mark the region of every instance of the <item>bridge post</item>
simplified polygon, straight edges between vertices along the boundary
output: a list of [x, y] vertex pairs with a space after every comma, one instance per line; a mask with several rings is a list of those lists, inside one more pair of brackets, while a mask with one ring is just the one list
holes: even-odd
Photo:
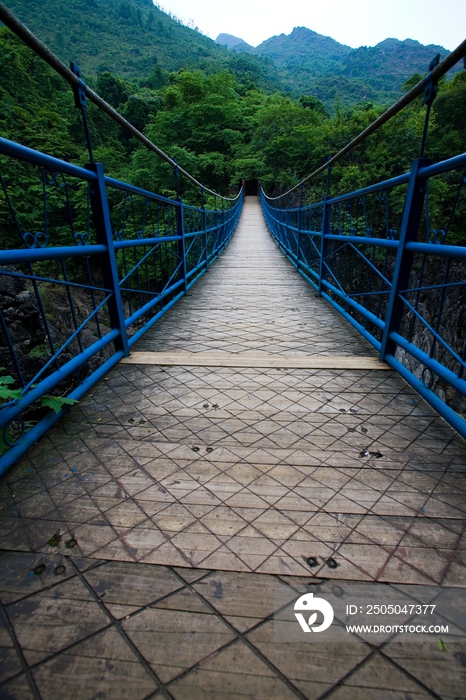
[[[284, 230], [285, 238], [287, 245], [290, 240], [289, 223], [289, 194], [287, 194], [286, 197], [286, 217]], [[289, 246], [292, 253], [292, 248], [290, 244]]]
[[201, 210], [202, 224], [203, 237], [204, 253], [204, 259], [205, 269], [207, 272], [208, 266], [208, 253], [207, 248], [206, 213], [205, 208], [204, 189], [203, 185], [201, 190], [202, 202]]
[[220, 236], [219, 236], [218, 213], [217, 202], [217, 198], [218, 197], [214, 196], [214, 215], [213, 228], [215, 232], [214, 243], [218, 250], [219, 246], [216, 241], [220, 240], [220, 245], [222, 245], [223, 241], [222, 237]]
[[224, 201], [222, 198], [222, 202], [221, 221], [221, 236], [220, 238], [222, 242], [222, 244], [225, 236], [225, 216]]
[[330, 195], [325, 195], [323, 202], [322, 227], [320, 255], [319, 274], [318, 295], [322, 296], [322, 283], [326, 276], [326, 268], [324, 261], [328, 253], [328, 241], [327, 236], [330, 231]]
[[208, 269], [208, 260], [207, 237], [207, 220], [205, 207], [203, 204], [202, 211], [202, 219], [203, 235], [205, 255], [205, 266], [206, 272]]
[[424, 204], [427, 186], [426, 181], [418, 176], [419, 168], [429, 165], [432, 161], [428, 159], [417, 159], [413, 163], [404, 206], [399, 240], [389, 299], [387, 307], [379, 357], [382, 362], [387, 355], [391, 355], [395, 350], [396, 345], [390, 337], [391, 332], [397, 332], [400, 328], [404, 305], [399, 292], [408, 287], [414, 257], [414, 253], [406, 249], [406, 243], [417, 240]]
[[178, 255], [181, 262], [181, 269], [184, 282], [183, 287], [185, 295], [187, 292], [187, 267], [186, 254], [185, 237], [184, 224], [183, 205], [182, 198], [178, 196], [177, 200], [179, 204], [176, 208], [176, 217], [177, 235], [182, 237], [178, 242]]
[[300, 259], [301, 241], [302, 216], [302, 184], [300, 185], [299, 204], [298, 210], [297, 233], [297, 241], [296, 262], [296, 271], [299, 272]]
[[112, 329], [117, 329], [121, 335], [115, 340], [115, 349], [123, 351], [125, 357], [130, 355], [125, 321], [124, 310], [120, 287], [116, 256], [114, 247], [112, 227], [110, 212], [107, 196], [103, 167], [101, 163], [86, 164], [86, 169], [95, 172], [97, 179], [90, 185], [90, 199], [96, 233], [97, 243], [105, 245], [107, 249], [102, 261], [102, 268], [105, 288], [112, 290], [112, 294], [108, 302], [109, 316]]

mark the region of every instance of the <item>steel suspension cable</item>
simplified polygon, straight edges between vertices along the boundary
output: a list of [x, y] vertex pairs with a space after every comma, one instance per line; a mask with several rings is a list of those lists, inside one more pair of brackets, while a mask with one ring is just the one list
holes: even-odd
[[169, 164], [193, 183], [210, 194], [227, 201], [234, 201], [236, 197], [231, 198], [223, 197], [214, 191], [207, 188], [179, 165], [139, 131], [116, 110], [85, 84], [40, 40], [0, 1], [0, 20], [19, 38], [38, 55], [53, 69], [58, 73], [75, 89], [82, 84], [86, 97], [111, 118], [129, 132], [147, 148]]

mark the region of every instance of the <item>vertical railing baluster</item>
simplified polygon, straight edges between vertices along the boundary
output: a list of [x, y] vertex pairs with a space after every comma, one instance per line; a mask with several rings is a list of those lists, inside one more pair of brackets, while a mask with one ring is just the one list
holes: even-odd
[[178, 205], [176, 208], [176, 223], [177, 235], [181, 237], [178, 243], [178, 257], [181, 262], [181, 270], [184, 283], [183, 284], [184, 293], [187, 294], [187, 264], [186, 255], [185, 236], [183, 206], [182, 197], [177, 197]]
[[207, 272], [208, 266], [208, 252], [207, 229], [207, 217], [205, 207], [204, 205], [202, 208], [202, 224], [204, 244], [205, 262], [205, 268]]
[[301, 240], [302, 216], [302, 185], [301, 183], [299, 193], [299, 203], [298, 214], [297, 229], [298, 227], [297, 236], [297, 242], [296, 263], [296, 271], [300, 272], [299, 271], [300, 260]]
[[214, 244], [212, 252], [219, 249], [223, 242], [220, 233], [218, 225], [218, 215], [217, 202], [217, 198], [218, 197], [214, 196], [214, 205], [213, 226], [212, 226], [214, 233]]
[[319, 276], [318, 293], [320, 297], [322, 294], [322, 290], [323, 282], [326, 276], [326, 266], [324, 261], [328, 254], [328, 241], [327, 236], [330, 231], [330, 198], [328, 195], [324, 197], [323, 204], [322, 224], [321, 245], [320, 253]]
[[[320, 255], [318, 291], [320, 297], [322, 294], [322, 290], [323, 282], [326, 276], [326, 266], [324, 261], [328, 255], [329, 243], [326, 237], [330, 232], [330, 209], [331, 175], [332, 168], [327, 164], [326, 195], [323, 200], [322, 225], [322, 231]], [[329, 155], [326, 161], [330, 162], [331, 156]]]
[[380, 361], [384, 360], [387, 354], [393, 354], [396, 345], [390, 337], [391, 333], [398, 331], [400, 327], [404, 304], [399, 294], [400, 290], [407, 288], [414, 258], [414, 254], [406, 249], [406, 244], [417, 239], [422, 216], [426, 190], [426, 182], [417, 175], [420, 168], [428, 165], [432, 162], [427, 159], [417, 159], [413, 163], [404, 206], [400, 235], [387, 310], [380, 351]]
[[290, 245], [291, 240], [289, 228], [289, 194], [287, 194], [286, 199], [286, 213], [285, 228], [284, 232], [285, 234], [284, 239], [284, 243], [286, 247], [290, 248], [292, 253], [292, 249]]
[[222, 198], [222, 218], [221, 216], [222, 222], [221, 227], [222, 233], [222, 241], [224, 240], [225, 236], [225, 216], [224, 201]]
[[96, 234], [97, 243], [106, 245], [107, 251], [102, 262], [104, 285], [111, 290], [112, 294], [108, 302], [109, 316], [112, 329], [117, 329], [121, 335], [115, 341], [115, 350], [122, 350], [125, 356], [129, 356], [129, 350], [124, 311], [119, 282], [117, 263], [114, 246], [110, 211], [107, 197], [103, 167], [102, 163], [93, 163], [85, 165], [88, 170], [95, 172], [97, 179], [90, 186], [90, 196]]
[[203, 235], [204, 255], [204, 261], [205, 269], [207, 272], [208, 264], [207, 238], [207, 221], [205, 205], [205, 200], [204, 187], [202, 187], [201, 192], [202, 199], [201, 212], [201, 223]]
[[176, 219], [176, 234], [181, 237], [177, 243], [178, 259], [181, 263], [181, 271], [183, 282], [183, 288], [185, 295], [187, 292], [187, 263], [186, 256], [185, 235], [183, 202], [180, 195], [179, 178], [179, 169], [175, 159], [174, 173], [176, 196], [176, 200], [178, 204], [175, 211]]

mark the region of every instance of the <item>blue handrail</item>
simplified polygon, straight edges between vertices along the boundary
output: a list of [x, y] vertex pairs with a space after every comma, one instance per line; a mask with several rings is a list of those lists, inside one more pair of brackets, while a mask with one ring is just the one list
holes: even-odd
[[[22, 245], [0, 252], [0, 281], [8, 280], [26, 295], [44, 339], [38, 351], [33, 342], [30, 348], [19, 347], [12, 339], [14, 320], [0, 310], [0, 332], [4, 337], [2, 345], [9, 355], [8, 368], [22, 389], [21, 397], [0, 405], [0, 428], [3, 445], [10, 448], [0, 458], [0, 475], [6, 470], [62, 416], [65, 410], [50, 413], [34, 423], [38, 402], [53, 391], [77, 400], [129, 351], [136, 341], [185, 294], [222, 252], [235, 230], [243, 204], [243, 189], [235, 199], [222, 199], [222, 209], [205, 209], [185, 204], [181, 199], [171, 199], [104, 175], [102, 165], [95, 164], [82, 168], [0, 137], [0, 154], [29, 165], [38, 173], [44, 195], [36, 207], [42, 211], [43, 230], [33, 233], [23, 231], [11, 193], [12, 188], [2, 179], [1, 184], [11, 225]], [[64, 334], [54, 309], [57, 303], [73, 329]]]
[[[448, 241], [450, 223], [454, 220], [460, 197], [466, 193], [464, 172], [458, 173], [457, 196], [453, 197], [451, 209], [438, 228], [433, 228], [428, 192], [430, 180], [443, 174], [463, 170], [466, 166], [466, 153], [435, 164], [419, 159], [415, 161], [410, 172], [350, 193], [327, 198], [314, 204], [288, 207], [286, 196], [270, 198], [261, 190], [261, 203], [268, 228], [283, 252], [308, 282], [353, 325], [378, 352], [381, 361], [385, 361], [402, 375], [462, 436], [466, 438], [466, 422], [464, 414], [466, 390], [466, 340], [461, 320], [466, 288], [466, 232], [463, 221], [457, 228], [457, 243]], [[405, 188], [404, 203], [400, 208], [400, 188]]]
[[[10, 447], [0, 459], [0, 475], [62, 416], [64, 410], [37, 418], [30, 412], [53, 391], [76, 401], [120, 360], [150, 327], [187, 292], [224, 249], [236, 227], [243, 201], [243, 189], [236, 198], [222, 198], [222, 209], [188, 206], [180, 198], [171, 199], [105, 175], [101, 164], [94, 163], [86, 112], [86, 97], [152, 152], [174, 168], [177, 193], [179, 174], [206, 193], [219, 197], [188, 173], [82, 82], [78, 66], [66, 67], [0, 2], [1, 20], [73, 87], [76, 105], [82, 112], [91, 164], [82, 168], [0, 137], [0, 155], [28, 164], [39, 173], [38, 191], [43, 193], [33, 212], [17, 214], [12, 189], [0, 174], [0, 191], [5, 197], [9, 231], [19, 242], [0, 252], [0, 283], [26, 299], [31, 328], [22, 343], [14, 344], [15, 308], [0, 310], [0, 351], [21, 390], [21, 395], [0, 406], [0, 448]], [[440, 64], [434, 58], [427, 76], [326, 163], [282, 196], [271, 198], [261, 193], [264, 215], [272, 235], [299, 272], [375, 347], [379, 355], [415, 387], [465, 438], [466, 422], [459, 412], [464, 410], [466, 355], [465, 337], [452, 337], [448, 324], [460, 328], [458, 316], [464, 294], [466, 246], [446, 241], [466, 178], [462, 175], [446, 227], [432, 228], [428, 194], [429, 180], [466, 166], [466, 153], [434, 165], [419, 158], [409, 172], [381, 183], [310, 205], [291, 207], [287, 198], [348, 153], [423, 92], [428, 107], [421, 150], [423, 155], [431, 103], [437, 90], [431, 88], [466, 52], [466, 40]], [[37, 219], [40, 212], [42, 223], [27, 231], [21, 227]], [[401, 210], [399, 188], [406, 188]], [[423, 225], [427, 240], [418, 240]]]

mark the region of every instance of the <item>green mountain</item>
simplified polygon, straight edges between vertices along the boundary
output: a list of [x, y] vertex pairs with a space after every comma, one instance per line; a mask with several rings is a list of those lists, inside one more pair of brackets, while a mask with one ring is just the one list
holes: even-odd
[[303, 27], [296, 27], [291, 34], [271, 37], [255, 48], [237, 37], [222, 33], [215, 42], [194, 29], [184, 26], [180, 20], [156, 7], [150, 0], [19, 0], [8, 0], [8, 7], [67, 64], [71, 59], [80, 65], [85, 79], [89, 80], [106, 71], [125, 79], [145, 79], [147, 86], [155, 89], [168, 82], [168, 73], [183, 69], [200, 69], [209, 76], [227, 68], [245, 88], [256, 86], [268, 92], [278, 92], [292, 96], [314, 95], [332, 110], [337, 99], [342, 105], [351, 106], [363, 100], [381, 104], [393, 101], [400, 97], [403, 83], [415, 73], [425, 73], [430, 61], [437, 52], [443, 57], [449, 52], [439, 46], [424, 46], [415, 41], [388, 39], [374, 47], [351, 48]]
[[[346, 77], [363, 80], [367, 85], [390, 93], [398, 92], [402, 84], [415, 73], [425, 74], [432, 59], [439, 53], [441, 61], [450, 53], [445, 48], [435, 45], [423, 45], [416, 41], [409, 39], [402, 41], [391, 38], [383, 41], [373, 47], [362, 47], [353, 50], [348, 55], [340, 73]], [[461, 66], [457, 66], [451, 73], [458, 71]]]
[[304, 27], [297, 27], [288, 35], [282, 34], [268, 39], [255, 48], [249, 46], [242, 40], [234, 37], [236, 43], [223, 41], [229, 48], [272, 59], [277, 68], [282, 82], [295, 94], [313, 94], [328, 105], [332, 105], [337, 95], [342, 103], [354, 103], [361, 100], [381, 102], [394, 101], [400, 97], [403, 83], [415, 73], [425, 74], [433, 57], [439, 52], [442, 60], [450, 53], [441, 46], [431, 45], [425, 46], [414, 40], [387, 39], [373, 47], [362, 47], [354, 49]]
[[288, 73], [305, 70], [308, 77], [318, 77], [322, 75], [331, 73], [339, 69], [342, 63], [353, 50], [349, 47], [341, 44], [329, 37], [324, 36], [304, 27], [296, 27], [290, 35], [283, 34], [270, 38], [251, 51], [257, 55], [263, 55], [273, 59], [278, 67]]
[[176, 70], [185, 54], [190, 53], [193, 60], [214, 58], [223, 55], [222, 49], [213, 46], [211, 41], [199, 33], [189, 29], [156, 8], [150, 0], [49, 0], [45, 3], [41, 0], [8, 0], [8, 7], [43, 41], [64, 61], [74, 60], [79, 63], [84, 73], [110, 71], [124, 77], [135, 77], [148, 72], [156, 63], [168, 70]]
[[253, 47], [246, 43], [244, 40], [227, 33], [222, 33], [217, 36], [215, 41], [217, 44], [225, 46], [229, 49], [237, 51], [247, 51]]
[[[377, 118], [385, 108], [382, 104], [367, 104], [375, 91], [362, 76], [365, 61], [353, 61], [351, 77], [344, 74], [351, 62], [342, 58], [339, 73], [313, 77], [313, 89], [331, 105], [348, 94], [348, 109], [335, 109], [333, 116], [316, 97], [308, 92], [299, 98], [251, 87], [252, 68], [277, 70], [271, 60], [219, 47], [165, 15], [162, 19], [181, 40], [185, 36], [185, 58], [193, 60], [188, 40], [203, 42], [213, 53], [204, 58], [206, 70], [180, 70], [167, 76], [160, 64], [169, 65], [169, 54], [162, 51], [163, 45], [151, 37], [158, 54], [150, 76], [141, 70], [138, 79], [129, 80], [105, 71], [91, 75], [93, 61], [105, 59], [100, 48], [111, 43], [104, 31], [100, 32], [98, 51], [86, 55], [98, 38], [93, 26], [86, 26], [73, 1], [57, 3], [56, 32], [63, 28], [67, 9], [76, 15], [72, 31], [87, 40], [72, 57], [81, 61], [86, 79], [92, 79], [92, 86], [153, 142], [207, 187], [228, 195], [242, 179], [260, 179], [269, 192], [277, 195], [316, 169]], [[0, 28], [0, 132], [4, 137], [72, 162], [83, 164], [89, 161], [81, 115], [75, 107], [72, 92], [64, 81], [6, 28]], [[425, 111], [421, 100], [416, 100], [352, 153], [346, 163], [339, 163], [332, 169], [331, 184], [333, 194], [360, 188], [408, 170], [413, 159], [418, 156]], [[87, 113], [95, 161], [103, 163], [106, 174], [168, 196], [176, 196], [174, 171], [90, 103]], [[460, 71], [449, 81], [442, 81], [432, 111], [425, 155], [438, 161], [465, 150], [466, 71]], [[37, 169], [1, 156], [0, 167], [13, 203], [19, 202], [20, 224], [24, 230], [42, 230], [42, 188]], [[440, 229], [455, 197], [457, 181], [453, 178], [431, 193], [432, 228]], [[124, 50], [114, 41], [116, 66], [135, 69], [127, 63], [129, 46], [142, 46], [131, 35], [132, 25], [114, 21], [113, 37], [126, 26]], [[8, 246], [17, 240], [16, 225], [7, 206], [0, 206], [0, 232]], [[87, 212], [85, 187], [76, 192], [76, 231], [86, 226]], [[191, 204], [201, 203], [199, 190], [180, 177], [181, 197]], [[466, 207], [461, 202], [452, 229], [455, 240], [464, 240], [464, 227], [453, 228], [466, 219]], [[57, 236], [68, 246], [70, 230], [57, 219]], [[314, 184], [311, 197], [324, 196], [326, 177]], [[218, 65], [244, 72], [245, 80], [238, 80], [228, 70], [214, 71]], [[151, 6], [129, 1], [124, 7], [138, 9]], [[109, 0], [98, 0], [100, 9], [113, 7]], [[119, 217], [118, 201], [115, 197], [112, 201]], [[32, 28], [41, 36], [40, 23]], [[351, 52], [349, 56], [360, 57], [361, 52]], [[167, 81], [161, 86], [156, 83], [159, 78]], [[152, 22], [141, 12], [145, 23]], [[170, 60], [184, 61], [181, 55]], [[391, 49], [384, 44], [378, 51]]]
[[180, 20], [164, 12], [154, 5], [152, 0], [46, 0], [8, 0], [7, 7], [66, 63], [72, 60], [79, 64], [85, 78], [106, 71], [128, 79], [146, 77], [152, 70], [156, 73], [171, 72], [186, 68], [197, 68], [211, 74], [227, 68], [243, 82], [251, 81], [267, 91], [282, 90], [275, 66], [269, 59], [250, 55], [239, 55], [216, 43], [196, 30], [184, 26]]

